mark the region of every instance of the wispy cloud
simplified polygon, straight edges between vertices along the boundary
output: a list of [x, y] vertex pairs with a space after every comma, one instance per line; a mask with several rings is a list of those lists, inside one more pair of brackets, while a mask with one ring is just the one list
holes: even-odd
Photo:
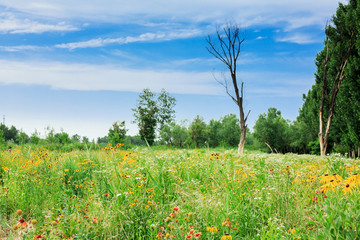
[[36, 51], [40, 50], [49, 49], [48, 47], [44, 47], [29, 45], [20, 45], [18, 46], [0, 46], [0, 51], [11, 52], [28, 51]]
[[300, 44], [306, 44], [317, 43], [321, 43], [322, 40], [317, 38], [317, 37], [304, 33], [294, 33], [290, 34], [286, 35], [288, 36], [280, 37], [276, 38], [276, 41], [281, 42], [288, 42]]
[[203, 72], [170, 71], [152, 70], [126, 69], [116, 65], [71, 64], [58, 62], [30, 62], [10, 61], [0, 60], [0, 83], [5, 84], [12, 84], [41, 85], [50, 86], [55, 89], [93, 91], [100, 90], [125, 91], [139, 92], [148, 87], [154, 91], [159, 91], [163, 88], [172, 93], [193, 94], [219, 94], [220, 90], [212, 77], [211, 73]]
[[[38, 62], [12, 61], [0, 60], [0, 83], [8, 84], [42, 85], [51, 87], [54, 89], [92, 91], [104, 90], [119, 91], [141, 92], [145, 88], [149, 88], [155, 91], [159, 91], [163, 88], [172, 93], [187, 94], [199, 94], [218, 95], [224, 94], [224, 89], [215, 81], [211, 72], [149, 70], [143, 70], [126, 68], [116, 65], [73, 64], [58, 62]], [[300, 75], [296, 73], [270, 72], [239, 72], [239, 78], [245, 82], [245, 89], [247, 93], [266, 95], [274, 97], [299, 97], [308, 90], [313, 82], [312, 74], [304, 75]]]
[[[70, 2], [61, 0], [38, 0], [34, 3], [27, 0], [0, 0], [0, 4], [8, 8], [14, 9], [18, 11], [40, 16], [53, 17], [64, 19], [81, 19], [87, 21], [95, 21], [133, 23], [147, 23], [154, 19], [161, 20], [158, 22], [175, 22], [179, 21], [192, 22], [209, 22], [218, 24], [230, 19], [246, 25], [273, 24], [281, 22], [287, 23], [289, 28], [294, 28], [311, 25], [324, 25], [324, 20], [329, 19], [338, 5], [339, 0], [319, 0], [315, 1], [311, 0], [279, 0], [275, 1], [261, 0], [246, 1], [232, 0], [200, 0], [196, 1], [190, 0], [174, 1], [158, 0], [154, 1], [142, 0], [134, 2], [114, 0], [94, 1], [96, 0], [79, 0]], [[346, 2], [346, 0], [341, 0], [341, 2]]]
[[201, 35], [203, 32], [197, 28], [192, 30], [183, 30], [171, 32], [162, 32], [152, 33], [148, 32], [135, 37], [131, 36], [116, 38], [100, 38], [92, 39], [85, 41], [76, 42], [59, 44], [55, 45], [55, 47], [60, 48], [66, 48], [72, 50], [78, 48], [87, 48], [102, 47], [111, 44], [125, 44], [137, 42], [158, 41], [163, 41], [193, 37]]
[[74, 31], [79, 29], [71, 25], [64, 23], [66, 22], [62, 22], [55, 24], [47, 24], [36, 21], [26, 18], [18, 18], [12, 13], [6, 12], [8, 13], [0, 13], [0, 32], [7, 33], [15, 34], [24, 33], [39, 33], [55, 31]]

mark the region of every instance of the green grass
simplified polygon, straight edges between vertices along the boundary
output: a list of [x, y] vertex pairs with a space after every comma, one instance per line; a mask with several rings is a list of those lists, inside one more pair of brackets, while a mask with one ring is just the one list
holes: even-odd
[[[3, 151], [0, 156], [0, 238], [9, 239], [32, 239], [37, 236], [47, 239], [188, 239], [219, 239], [229, 236], [235, 239], [357, 239], [359, 229], [360, 211], [358, 184], [351, 176], [358, 171], [357, 161], [334, 156], [323, 158], [308, 155], [248, 153], [244, 155], [237, 155], [236, 150], [216, 149], [182, 150], [169, 150], [141, 148], [130, 150], [92, 150], [64, 152], [24, 148], [10, 153]], [[325, 177], [326, 173], [331, 174], [336, 173], [341, 175], [341, 181], [331, 182], [332, 175]], [[343, 192], [347, 183], [351, 183], [352, 194]], [[21, 210], [22, 214], [17, 214], [16, 210]]]

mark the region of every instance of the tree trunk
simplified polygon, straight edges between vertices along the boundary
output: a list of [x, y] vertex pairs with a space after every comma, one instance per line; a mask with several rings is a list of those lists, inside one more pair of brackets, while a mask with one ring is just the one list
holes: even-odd
[[241, 124], [241, 128], [240, 141], [238, 147], [238, 154], [243, 154], [244, 152], [244, 148], [246, 136], [246, 128], [247, 128], [245, 124]]
[[323, 136], [323, 122], [324, 102], [325, 98], [327, 83], [327, 66], [329, 59], [329, 52], [328, 41], [328, 37], [327, 35], [325, 43], [326, 45], [326, 57], [324, 61], [323, 76], [323, 82], [321, 99], [319, 113], [319, 133], [318, 133], [320, 148], [320, 153], [322, 157], [325, 156], [326, 152], [327, 144], [323, 143], [325, 142]]
[[353, 40], [354, 32], [352, 32], [349, 46], [345, 55], [342, 60], [335, 78], [334, 81], [331, 93], [331, 96], [329, 104], [329, 110], [326, 125], [325, 131], [325, 135], [323, 135], [323, 112], [324, 102], [327, 82], [327, 64], [329, 59], [328, 52], [329, 54], [328, 43], [328, 36], [326, 42], [326, 57], [324, 63], [323, 81], [322, 92], [319, 114], [319, 134], [320, 152], [322, 157], [326, 155], [326, 151], [328, 144], [329, 134], [331, 123], [336, 102], [337, 93], [338, 93], [342, 82], [345, 76], [344, 71], [350, 57], [350, 55], [353, 45]]
[[360, 145], [358, 148], [358, 158], [360, 158]]

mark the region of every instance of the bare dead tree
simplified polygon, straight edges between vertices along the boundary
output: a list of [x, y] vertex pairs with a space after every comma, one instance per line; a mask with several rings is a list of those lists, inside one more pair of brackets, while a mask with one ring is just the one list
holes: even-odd
[[244, 151], [244, 147], [246, 136], [246, 131], [247, 127], [246, 122], [250, 112], [250, 110], [245, 117], [243, 105], [244, 96], [243, 89], [244, 84], [241, 80], [240, 83], [237, 78], [237, 63], [241, 50], [241, 45], [245, 39], [241, 36], [241, 32], [239, 26], [229, 24], [221, 29], [216, 31], [216, 38], [214, 41], [209, 34], [207, 40], [207, 45], [206, 49], [216, 58], [225, 64], [225, 66], [229, 69], [233, 88], [234, 89], [230, 90], [229, 85], [227, 78], [223, 77], [222, 81], [216, 80], [225, 88], [226, 92], [235, 103], [238, 107], [240, 112], [240, 124], [241, 130], [240, 139], [238, 147], [238, 153], [242, 155]]
[[329, 134], [336, 101], [337, 94], [340, 88], [342, 82], [345, 76], [344, 71], [350, 57], [351, 51], [354, 45], [354, 31], [352, 31], [351, 34], [348, 48], [344, 54], [341, 58], [341, 61], [336, 74], [334, 80], [331, 92], [331, 96], [329, 104], [329, 110], [326, 125], [325, 132], [324, 134], [323, 127], [324, 124], [323, 120], [324, 110], [324, 105], [326, 90], [328, 83], [328, 79], [327, 73], [329, 58], [330, 58], [329, 53], [329, 39], [327, 34], [325, 43], [326, 45], [326, 55], [324, 60], [323, 73], [323, 82], [321, 99], [319, 113], [319, 132], [318, 136], [319, 138], [320, 150], [321, 156], [325, 156], [328, 144]]

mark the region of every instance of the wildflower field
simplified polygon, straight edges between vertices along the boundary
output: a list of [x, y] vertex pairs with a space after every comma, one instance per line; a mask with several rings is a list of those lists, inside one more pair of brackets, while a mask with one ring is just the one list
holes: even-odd
[[252, 154], [238, 155], [235, 151], [206, 149], [194, 150], [162, 150], [157, 151], [145, 148], [124, 150], [119, 146], [97, 150], [62, 152], [26, 147], [0, 153], [0, 239], [212, 239], [359, 239], [360, 215], [359, 193], [360, 177], [357, 161], [336, 156], [329, 156], [322, 159], [316, 156], [288, 154]]

